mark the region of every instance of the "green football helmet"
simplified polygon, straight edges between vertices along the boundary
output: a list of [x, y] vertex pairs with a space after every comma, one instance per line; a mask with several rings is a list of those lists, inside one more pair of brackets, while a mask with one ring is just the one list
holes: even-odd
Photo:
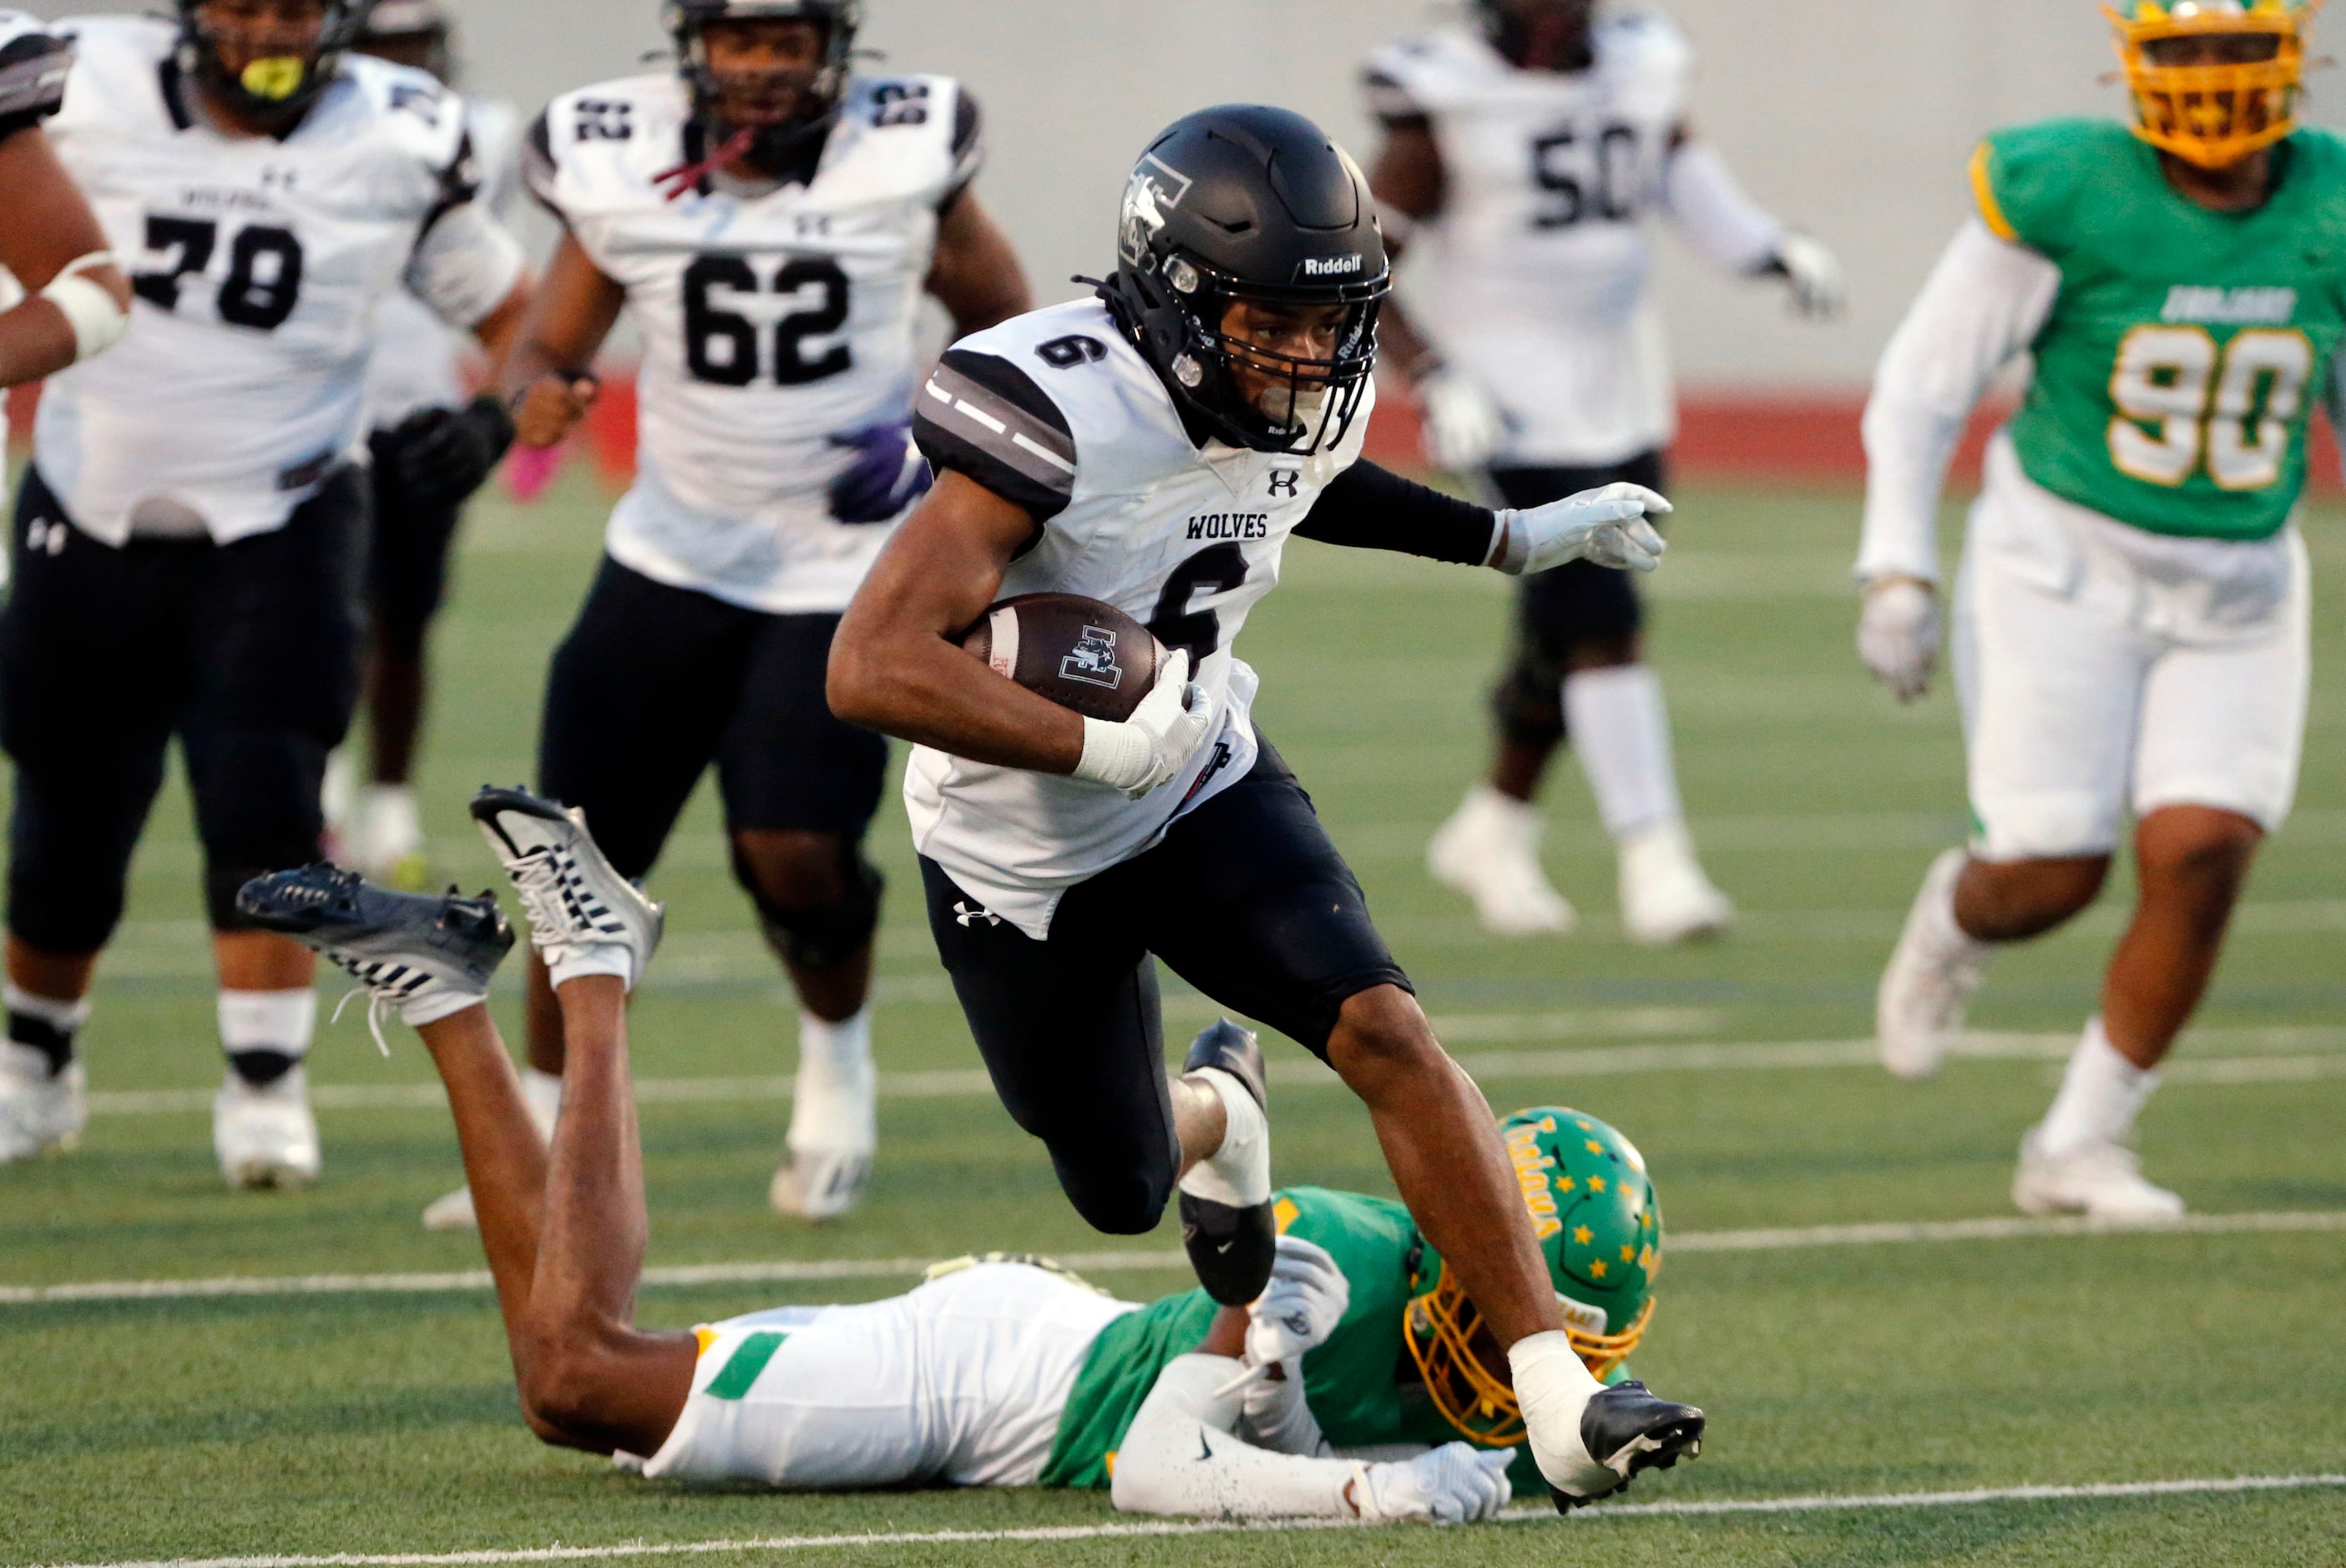
[[[1653, 1316], [1663, 1237], [1658, 1205], [1642, 1155], [1627, 1138], [1601, 1120], [1567, 1108], [1549, 1106], [1517, 1111], [1500, 1124], [1574, 1346], [1596, 1378], [1618, 1369], [1638, 1344]], [[1405, 1309], [1405, 1339], [1437, 1409], [1466, 1439], [1489, 1447], [1509, 1446], [1525, 1440], [1525, 1423], [1511, 1388], [1491, 1367], [1504, 1360], [1475, 1308], [1431, 1247], [1421, 1247], [1413, 1260], [1412, 1298]]]

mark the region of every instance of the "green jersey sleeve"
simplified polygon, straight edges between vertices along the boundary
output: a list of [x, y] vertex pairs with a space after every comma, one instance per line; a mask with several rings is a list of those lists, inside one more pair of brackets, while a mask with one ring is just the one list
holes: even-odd
[[2129, 171], [2137, 160], [2137, 143], [2126, 127], [2108, 121], [2069, 117], [1999, 130], [1982, 141], [1969, 166], [1974, 199], [1982, 220], [2002, 239], [2025, 245], [2058, 263], [2070, 248], [2081, 188], [2107, 175], [2114, 165]]

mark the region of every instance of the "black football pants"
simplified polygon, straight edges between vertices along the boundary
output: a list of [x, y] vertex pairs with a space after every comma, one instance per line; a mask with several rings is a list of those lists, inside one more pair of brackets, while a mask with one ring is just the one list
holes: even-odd
[[8, 930], [36, 948], [63, 955], [98, 952], [121, 916], [128, 862], [164, 776], [167, 748], [175, 735], [183, 748], [206, 864], [206, 899], [215, 930], [243, 929], [234, 894], [250, 876], [316, 859], [323, 828], [320, 794], [326, 756], [345, 734], [357, 699], [360, 638], [359, 593], [368, 524], [367, 490], [356, 470], [343, 469], [280, 529], [220, 546], [205, 538], [137, 539], [113, 548], [75, 529], [36, 470], [26, 473], [15, 520], [15, 583], [0, 623], [0, 744], [16, 765], [7, 889]]
[[922, 860], [933, 933], [997, 1092], [1016, 1124], [1046, 1145], [1063, 1188], [1088, 1224], [1108, 1234], [1137, 1234], [1154, 1227], [1173, 1191], [1180, 1163], [1167, 1083], [1155, 958], [1228, 1010], [1270, 1024], [1323, 1058], [1342, 1006], [1351, 996], [1382, 984], [1411, 985], [1371, 921], [1362, 889], [1321, 828], [1309, 798], [1267, 742], [1252, 773], [1177, 821], [1158, 846], [1066, 891], [1041, 942], [989, 912], [933, 860]]

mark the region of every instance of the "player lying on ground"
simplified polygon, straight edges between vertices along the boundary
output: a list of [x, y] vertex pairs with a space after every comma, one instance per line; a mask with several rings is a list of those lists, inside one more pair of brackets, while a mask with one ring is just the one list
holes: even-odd
[[[1725, 272], [1783, 277], [1800, 312], [1816, 319], [1838, 313], [1843, 294], [1840, 265], [1819, 241], [1790, 230], [1750, 200], [1710, 142], [1695, 137], [1687, 118], [1693, 47], [1667, 16], [1644, 5], [1600, 14], [1595, 0], [1476, 0], [1470, 16], [1378, 50], [1366, 66], [1368, 100], [1386, 136], [1372, 176], [1392, 253], [1408, 249], [1407, 312], [1388, 311], [1386, 359], [1413, 382], [1434, 461], [1525, 507], [1622, 480], [1660, 489], [1676, 417], [1663, 328], [1649, 281], [1658, 215]], [[1661, 682], [1643, 660], [1643, 608], [1629, 573], [1580, 560], [1524, 577], [1518, 588], [1515, 647], [1492, 697], [1499, 733], [1493, 768], [1429, 844], [1432, 874], [1472, 897], [1485, 928], [1511, 935], [1571, 930], [1576, 915], [1538, 863], [1541, 820], [1533, 805], [1549, 762], [1568, 733], [1618, 857], [1620, 918], [1632, 940], [1660, 944], [1720, 932], [1733, 910], [1699, 866], [1683, 818]]]
[[[1360, 462], [1372, 397], [1376, 318], [1390, 276], [1365, 178], [1316, 126], [1281, 109], [1231, 106], [1189, 116], [1152, 142], [1127, 187], [1115, 272], [1096, 298], [1028, 314], [955, 344], [916, 400], [915, 434], [942, 475], [858, 592], [833, 645], [829, 695], [841, 718], [917, 742], [903, 784], [936, 943], [998, 1093], [1020, 1125], [1046, 1142], [1068, 1197], [1096, 1228], [1121, 1235], [1150, 1230], [1177, 1190], [1192, 1264], [1218, 1300], [1244, 1303], [1261, 1292], [1271, 1252], [1268, 1135], [1261, 1105], [1235, 1073], [1168, 1084], [1155, 964], [1158, 960], [1231, 1011], [1268, 1022], [1329, 1064], [1367, 1105], [1397, 1186], [1428, 1242], [1452, 1259], [1512, 1361], [1540, 1469], [1567, 1496], [1602, 1495], [1621, 1479], [1581, 1449], [1579, 1412], [1599, 1388], [1572, 1351], [1489, 1105], [1440, 1045], [1301, 786], [1252, 722], [1257, 676], [1233, 651], [1251, 609], [1275, 586], [1290, 535], [1520, 574], [1582, 557], [1650, 568], [1663, 546], [1645, 517], [1668, 504], [1627, 484], [1528, 511], [1489, 512]], [[1129, 720], [1088, 719], [996, 673], [958, 644], [998, 596], [1044, 591], [1091, 597], [1145, 623], [1170, 656]], [[1683, 1418], [1657, 1400], [1658, 1431]]]
[[1859, 576], [1867, 588], [1858, 648], [1902, 702], [1923, 692], [1939, 648], [1935, 523], [1943, 473], [1970, 410], [2002, 363], [2026, 351], [2035, 368], [2022, 407], [1990, 445], [1984, 489], [1970, 515], [1954, 602], [1954, 666], [1965, 721], [1974, 840], [1931, 866], [1879, 991], [1882, 1060], [1900, 1076], [1927, 1076], [1962, 1031], [1966, 1003], [1993, 952], [2058, 927], [2095, 901], [2131, 812], [2138, 881], [2137, 905], [2052, 1108], [2024, 1139], [2013, 1191], [2018, 1207], [2122, 1221], [2172, 1217], [2183, 1201], [2144, 1178], [2127, 1141], [2161, 1064], [2203, 995], [2259, 844], [2287, 818], [2299, 776], [2310, 674], [2308, 559], [2296, 525], [2306, 482], [2306, 426], [2317, 401], [2340, 412], [2338, 350], [2346, 323], [2346, 142], [2293, 120], [2312, 5], [2298, 0], [2189, 0], [2168, 7], [2137, 0], [2113, 14], [2136, 104], [2135, 124], [2063, 119], [1994, 133], [1973, 158], [1976, 206], [1884, 352], [1864, 423], [1870, 473]]
[[[1501, 1351], [1445, 1266], [1393, 1202], [1307, 1187], [1279, 1194], [1280, 1254], [1271, 1288], [1249, 1308], [1219, 1308], [1200, 1290], [1139, 1306], [1112, 1299], [1045, 1262], [997, 1255], [942, 1266], [911, 1294], [864, 1305], [779, 1308], [680, 1333], [646, 1333], [632, 1323], [647, 1229], [641, 1162], [628, 1079], [626, 1000], [659, 937], [660, 912], [612, 871], [574, 816], [515, 791], [484, 791], [473, 809], [519, 888], [562, 1013], [572, 1075], [549, 1151], [481, 998], [513, 938], [491, 901], [391, 893], [324, 864], [256, 880], [242, 895], [254, 918], [317, 947], [416, 1025], [447, 1086], [529, 1426], [546, 1442], [620, 1455], [646, 1475], [813, 1489], [904, 1484], [1111, 1486], [1118, 1508], [1163, 1513], [1455, 1521], [1490, 1516], [1538, 1471], [1512, 1450], [1524, 1431]], [[1661, 1237], [1659, 1211], [1637, 1151], [1604, 1124], [1565, 1109], [1539, 1109], [1508, 1118], [1506, 1143], [1577, 1351], [1599, 1375], [1618, 1368], [1649, 1322]], [[1591, 1450], [1615, 1451], [1641, 1431], [1642, 1386], [1625, 1382], [1593, 1401], [1583, 1421]], [[1376, 1461], [1338, 1455], [1373, 1446]]]

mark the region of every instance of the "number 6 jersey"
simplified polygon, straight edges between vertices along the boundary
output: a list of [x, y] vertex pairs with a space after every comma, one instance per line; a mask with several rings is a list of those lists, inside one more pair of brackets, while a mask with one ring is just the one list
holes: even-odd
[[454, 325], [472, 326], [509, 296], [525, 266], [518, 244], [470, 203], [473, 181], [461, 103], [427, 75], [362, 56], [346, 56], [330, 86], [290, 135], [237, 138], [212, 129], [178, 76], [176, 27], [145, 18], [92, 17], [58, 25], [76, 50], [62, 110], [48, 127], [64, 163], [90, 200], [136, 291], [131, 329], [118, 347], [50, 381], [36, 429], [36, 462], [76, 525], [114, 545], [136, 531], [208, 532], [221, 544], [280, 526], [337, 467], [358, 455], [365, 432], [364, 387], [377, 303], [403, 281]]
[[557, 98], [533, 128], [523, 156], [531, 190], [556, 214], [597, 268], [624, 289], [640, 338], [638, 481], [611, 517], [606, 545], [614, 560], [653, 579], [768, 613], [835, 613], [845, 607], [891, 531], [886, 524], [843, 525], [831, 517], [828, 488], [856, 457], [837, 437], [907, 418], [918, 351], [916, 324], [942, 211], [970, 183], [980, 163], [975, 108], [948, 77], [853, 78], [810, 180], [750, 184], [719, 174], [677, 186], [710, 151], [683, 79], [668, 73], [605, 84]]

